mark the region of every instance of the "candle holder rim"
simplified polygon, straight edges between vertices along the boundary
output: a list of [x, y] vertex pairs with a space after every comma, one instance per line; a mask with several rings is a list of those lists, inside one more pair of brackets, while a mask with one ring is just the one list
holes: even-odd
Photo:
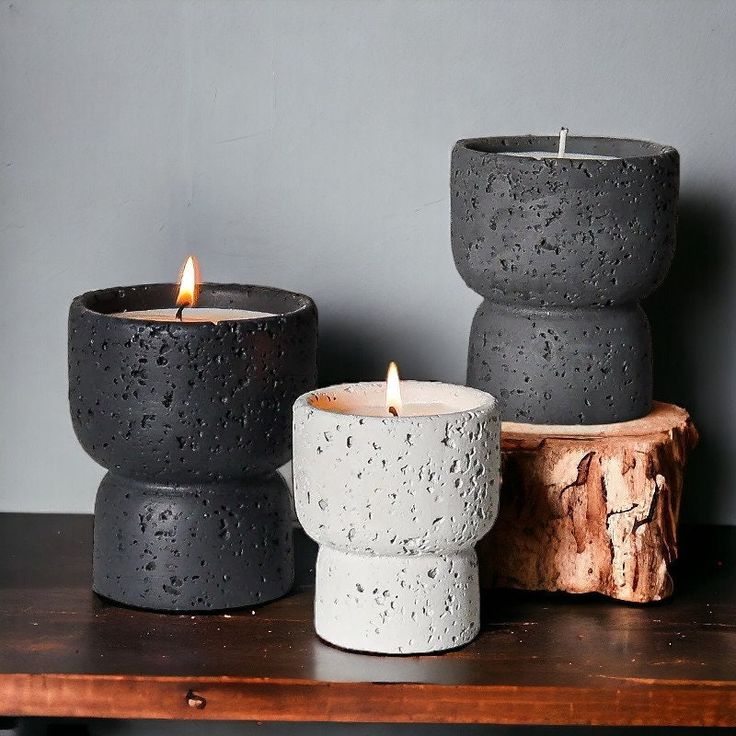
[[[671, 145], [643, 139], [619, 137], [568, 135], [566, 141], [566, 153], [580, 153], [591, 154], [591, 161], [603, 166], [628, 161], [645, 160], [665, 156], [679, 156], [677, 149]], [[456, 142], [455, 149], [462, 149], [472, 155], [499, 157], [507, 153], [517, 153], [522, 154], [540, 151], [551, 154], [549, 158], [542, 159], [546, 163], [550, 161], [564, 163], [578, 160], [564, 156], [557, 158], [559, 135], [549, 135], [525, 134], [504, 136], [485, 136], [461, 139]], [[514, 161], [522, 161], [540, 163], [540, 160], [530, 155], [513, 156]], [[593, 151], [582, 151], [576, 150], [584, 141], [595, 147]], [[641, 150], [621, 155], [617, 147], [630, 147]], [[614, 156], [610, 159], [595, 159], [594, 154]]]
[[[149, 283], [110, 287], [87, 291], [75, 297], [71, 302], [70, 311], [102, 317], [107, 317], [128, 325], [155, 324], [166, 326], [175, 326], [185, 329], [198, 329], [218, 327], [241, 323], [245, 321], [269, 322], [291, 317], [316, 310], [316, 305], [312, 298], [304, 294], [280, 288], [255, 284], [204, 282], [198, 285], [198, 293], [200, 297], [218, 289], [224, 290], [260, 292], [261, 295], [275, 297], [292, 302], [293, 308], [288, 307], [275, 313], [244, 320], [223, 320], [217, 323], [211, 322], [183, 322], [173, 321], [166, 323], [126, 317], [124, 307], [117, 311], [104, 311], [89, 304], [93, 299], [116, 298], [123, 300], [128, 292], [145, 293], [146, 291], [169, 290], [174, 298], [169, 304], [154, 304], [143, 307], [143, 309], [175, 308], [175, 297], [179, 284], [163, 282]], [[242, 308], [229, 304], [228, 308]], [[207, 307], [216, 308], [216, 305], [208, 304]]]
[[381, 392], [385, 389], [386, 381], [373, 381], [349, 382], [322, 387], [306, 392], [297, 398], [294, 404], [294, 410], [301, 408], [307, 408], [326, 415], [352, 417], [358, 418], [367, 422], [385, 422], [385, 421], [410, 423], [414, 420], [459, 417], [472, 415], [485, 411], [491, 412], [499, 410], [499, 401], [495, 396], [483, 390], [461, 384], [456, 384], [439, 381], [425, 381], [409, 379], [401, 379], [401, 386], [421, 384], [430, 384], [434, 387], [440, 389], [445, 388], [454, 390], [461, 389], [470, 396], [482, 397], [481, 401], [469, 408], [432, 414], [428, 413], [414, 416], [404, 415], [393, 416], [387, 412], [386, 416], [364, 414], [331, 410], [314, 404], [311, 400], [321, 393], [351, 389], [357, 386], [375, 389]]

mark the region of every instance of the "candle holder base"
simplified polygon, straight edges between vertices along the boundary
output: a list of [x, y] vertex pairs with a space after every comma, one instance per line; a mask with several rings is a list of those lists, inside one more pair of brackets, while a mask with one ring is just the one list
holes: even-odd
[[448, 650], [467, 644], [478, 634], [480, 627], [480, 607], [477, 558], [473, 549], [446, 555], [427, 554], [394, 556], [378, 556], [349, 553], [324, 546], [319, 549], [316, 571], [315, 611], [315, 627], [318, 635], [329, 643], [345, 649], [379, 654], [418, 654]]
[[261, 604], [286, 594], [293, 584], [294, 572], [291, 513], [288, 488], [278, 472], [262, 477], [213, 484], [169, 485], [136, 481], [109, 472], [100, 483], [95, 508], [93, 590], [102, 596], [130, 606], [165, 611], [213, 611]]
[[652, 380], [651, 341], [648, 321], [641, 307], [637, 304], [610, 308], [535, 308], [503, 305], [484, 300], [477, 309], [471, 328], [468, 358], [468, 385], [484, 390], [492, 390], [500, 399], [503, 420], [547, 424], [595, 424], [627, 421], [647, 415], [651, 409]]
[[504, 423], [502, 431], [503, 480], [499, 514], [496, 524], [477, 546], [483, 587], [502, 587], [575, 593], [597, 593], [627, 602], [644, 603], [661, 600], [673, 594], [673, 583], [669, 569], [677, 554], [677, 525], [686, 460], [697, 441], [697, 433], [687, 413], [675, 405], [655, 402], [652, 412], [644, 418], [628, 422], [585, 427]]

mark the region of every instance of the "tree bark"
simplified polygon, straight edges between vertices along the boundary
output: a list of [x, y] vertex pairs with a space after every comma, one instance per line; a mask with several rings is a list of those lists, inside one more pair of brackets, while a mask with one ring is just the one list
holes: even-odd
[[677, 529], [684, 469], [688, 453], [697, 444], [698, 434], [688, 414], [678, 406], [655, 402], [652, 412], [644, 418], [615, 424], [588, 426], [557, 426], [505, 422], [502, 429], [503, 479], [499, 516], [492, 530], [478, 545], [482, 586], [581, 593], [595, 592], [625, 601], [641, 603], [660, 600], [672, 594], [673, 584], [668, 568], [677, 555]]

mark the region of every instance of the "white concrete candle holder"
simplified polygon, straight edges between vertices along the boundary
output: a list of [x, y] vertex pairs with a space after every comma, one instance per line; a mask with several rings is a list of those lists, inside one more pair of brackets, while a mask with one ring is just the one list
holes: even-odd
[[316, 570], [315, 627], [320, 638], [341, 648], [378, 653], [416, 654], [450, 649], [469, 643], [481, 628], [478, 571], [475, 543], [489, 531], [497, 515], [500, 477], [500, 420], [496, 399], [483, 391], [450, 384], [401, 381], [403, 406], [398, 416], [391, 416], [385, 407], [384, 382], [339, 385], [304, 394], [294, 404], [293, 466], [296, 513], [306, 532], [320, 544]]

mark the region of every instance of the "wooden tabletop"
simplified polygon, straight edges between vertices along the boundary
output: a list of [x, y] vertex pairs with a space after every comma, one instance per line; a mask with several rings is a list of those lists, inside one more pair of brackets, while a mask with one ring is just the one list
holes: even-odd
[[301, 534], [298, 540], [298, 584], [294, 594], [262, 607], [223, 614], [195, 615], [160, 614], [117, 607], [90, 592], [91, 516], [1, 514], [0, 519], [0, 715], [191, 719], [538, 724], [672, 725], [736, 725], [736, 528], [685, 528], [674, 600], [642, 608], [598, 598], [493, 592], [484, 599], [482, 636], [466, 648], [442, 655], [381, 657], [353, 654], [330, 647], [315, 636], [311, 625], [314, 548]]

